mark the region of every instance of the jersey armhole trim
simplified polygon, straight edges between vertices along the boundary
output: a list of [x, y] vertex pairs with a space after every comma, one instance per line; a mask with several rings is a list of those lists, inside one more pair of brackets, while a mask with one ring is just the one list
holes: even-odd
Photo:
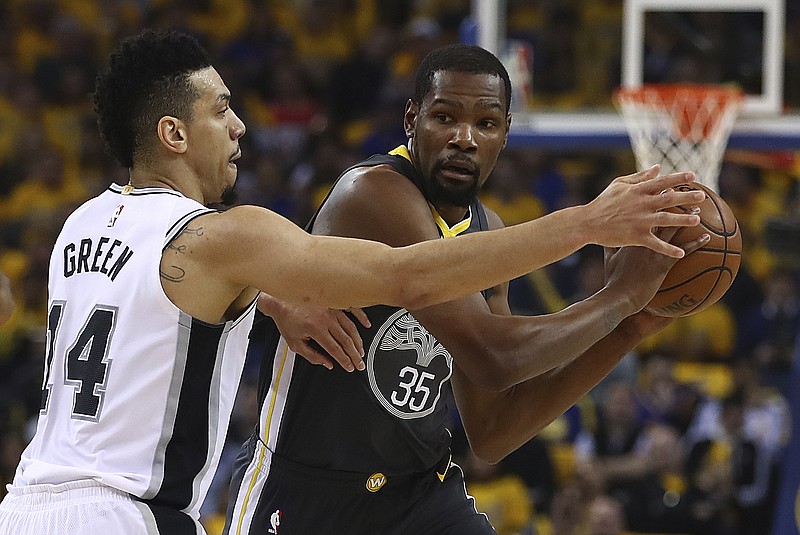
[[162, 252], [166, 250], [169, 245], [188, 225], [191, 221], [200, 216], [210, 213], [216, 213], [219, 211], [206, 208], [199, 208], [186, 214], [174, 223], [167, 231], [162, 248]]

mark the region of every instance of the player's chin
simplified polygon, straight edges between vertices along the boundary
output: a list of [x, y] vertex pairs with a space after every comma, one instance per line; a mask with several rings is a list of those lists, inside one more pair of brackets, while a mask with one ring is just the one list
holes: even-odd
[[221, 194], [220, 199], [220, 203], [224, 206], [233, 206], [237, 202], [238, 198], [238, 193], [235, 189], [233, 184], [226, 187]]

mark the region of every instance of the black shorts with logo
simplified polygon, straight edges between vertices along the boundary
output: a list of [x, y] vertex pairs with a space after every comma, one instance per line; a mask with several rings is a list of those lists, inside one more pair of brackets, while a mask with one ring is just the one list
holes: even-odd
[[[224, 534], [232, 535], [496, 535], [486, 516], [476, 511], [474, 501], [466, 492], [461, 468], [446, 458], [435, 469], [428, 472], [402, 475], [372, 474], [327, 470], [305, 466], [270, 453], [269, 472], [259, 496], [250, 496], [245, 511], [234, 511], [232, 495]], [[247, 463], [237, 463], [237, 469], [233, 476], [231, 489], [240, 488]], [[251, 458], [256, 447], [261, 445], [257, 438], [251, 436], [241, 454]], [[247, 516], [246, 526], [242, 528], [242, 519]]]

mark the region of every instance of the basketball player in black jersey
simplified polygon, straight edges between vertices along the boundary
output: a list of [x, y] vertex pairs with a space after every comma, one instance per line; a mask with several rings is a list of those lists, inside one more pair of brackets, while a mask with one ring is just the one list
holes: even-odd
[[[410, 310], [385, 305], [365, 309], [373, 327], [360, 329], [366, 352], [366, 372], [329, 371], [313, 366], [292, 351], [273, 323], [263, 322], [268, 346], [261, 377], [259, 425], [237, 461], [230, 497], [226, 533], [230, 535], [259, 534], [442, 534], [463, 535], [495, 533], [486, 517], [476, 512], [473, 501], [466, 495], [461, 470], [451, 462], [446, 417], [448, 405], [458, 405], [474, 453], [490, 462], [497, 462], [552, 421], [607, 374], [625, 353], [670, 321], [642, 312], [675, 260], [638, 246], [607, 251], [608, 280], [604, 288], [589, 298], [553, 315], [534, 317], [511, 316], [507, 299], [507, 283], [445, 304]], [[307, 228], [314, 234], [364, 238], [399, 246], [503, 227], [498, 216], [482, 206], [476, 196], [506, 143], [510, 122], [510, 81], [498, 58], [477, 46], [455, 45], [436, 50], [424, 59], [417, 74], [415, 95], [407, 104], [403, 120], [409, 144], [371, 158], [344, 172]], [[682, 245], [688, 252], [703, 244], [706, 238]], [[453, 264], [447, 272], [458, 273], [466, 264]], [[555, 227], [550, 240], [561, 239]], [[667, 240], [675, 231], [661, 234]]]

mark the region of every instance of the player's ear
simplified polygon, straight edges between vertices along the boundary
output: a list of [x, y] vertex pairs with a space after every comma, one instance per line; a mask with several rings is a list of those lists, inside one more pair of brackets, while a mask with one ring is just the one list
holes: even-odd
[[419, 108], [418, 104], [413, 101], [413, 99], [409, 99], [406, 104], [404, 115], [404, 127], [405, 133], [408, 138], [413, 138], [416, 127], [417, 117], [418, 119]]
[[159, 138], [162, 144], [169, 150], [176, 153], [184, 153], [187, 149], [187, 134], [185, 126], [181, 120], [171, 116], [163, 116], [158, 123], [157, 129]]
[[502, 147], [504, 149], [506, 148], [512, 120], [512, 115], [509, 113], [506, 118], [506, 130]]

